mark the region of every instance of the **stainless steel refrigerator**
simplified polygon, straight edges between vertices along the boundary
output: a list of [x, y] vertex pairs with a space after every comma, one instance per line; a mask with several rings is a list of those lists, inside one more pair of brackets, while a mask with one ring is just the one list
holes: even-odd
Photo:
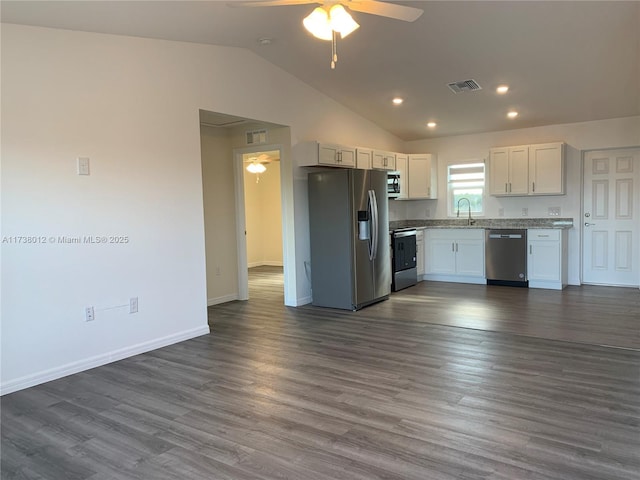
[[388, 224], [387, 172], [383, 171], [348, 169], [336, 169], [310, 173], [308, 177], [311, 265], [312, 303], [317, 306], [356, 310], [389, 297], [391, 283], [390, 242]]

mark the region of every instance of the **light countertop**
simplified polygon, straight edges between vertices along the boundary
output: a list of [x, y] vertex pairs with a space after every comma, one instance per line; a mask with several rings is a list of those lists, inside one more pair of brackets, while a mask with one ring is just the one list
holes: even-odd
[[439, 219], [409, 220], [389, 221], [389, 230], [405, 228], [452, 228], [497, 229], [569, 229], [574, 226], [572, 218], [553, 218], [504, 218], [494, 219], [484, 218], [472, 219], [474, 223], [468, 226], [468, 219]]

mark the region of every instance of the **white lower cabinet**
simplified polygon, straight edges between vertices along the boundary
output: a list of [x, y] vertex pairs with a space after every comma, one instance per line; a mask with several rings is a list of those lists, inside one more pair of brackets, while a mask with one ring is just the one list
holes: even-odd
[[425, 272], [424, 279], [428, 280], [483, 284], [486, 283], [484, 257], [485, 250], [484, 245], [484, 229], [426, 229], [425, 234]]
[[564, 230], [554, 229], [530, 229], [527, 231], [528, 245], [527, 275], [530, 288], [543, 288], [561, 290], [567, 285], [567, 235]]
[[418, 281], [422, 281], [425, 271], [425, 254], [424, 229], [418, 229], [416, 235], [416, 257], [417, 271]]

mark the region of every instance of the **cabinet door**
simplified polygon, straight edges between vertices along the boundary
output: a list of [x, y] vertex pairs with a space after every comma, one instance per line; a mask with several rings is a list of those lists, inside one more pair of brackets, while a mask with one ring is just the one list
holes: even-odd
[[482, 240], [464, 239], [458, 239], [456, 242], [456, 273], [459, 275], [483, 277], [485, 276], [484, 258], [484, 244]]
[[338, 152], [340, 151], [340, 147], [336, 145], [324, 144], [319, 144], [318, 157], [318, 163], [324, 165], [338, 165]]
[[389, 152], [379, 151], [373, 151], [372, 166], [374, 169], [389, 170], [395, 170], [396, 165], [395, 158], [395, 154]]
[[373, 154], [372, 150], [368, 149], [356, 148], [356, 168], [368, 170], [372, 168], [372, 154]]
[[356, 149], [352, 148], [342, 147], [338, 153], [338, 165], [346, 167], [356, 168]]
[[514, 195], [526, 195], [530, 192], [528, 191], [529, 177], [529, 146], [509, 147], [509, 194]]
[[432, 188], [434, 172], [432, 170], [432, 156], [427, 153], [422, 155], [409, 155], [408, 162], [408, 199], [427, 199], [434, 198], [435, 188]]
[[430, 238], [427, 243], [428, 258], [429, 260], [426, 266], [426, 273], [437, 274], [450, 274], [452, 275], [456, 273], [455, 248], [455, 239], [437, 238]]
[[396, 170], [396, 154], [394, 153], [386, 153], [384, 163], [386, 171], [387, 170]]
[[395, 199], [407, 199], [408, 197], [408, 156], [401, 154], [396, 154], [396, 169], [400, 174], [400, 195]]
[[319, 144], [318, 151], [318, 164], [323, 165], [338, 166], [354, 168], [356, 164], [356, 149], [337, 145], [327, 144]]
[[416, 255], [417, 271], [418, 279], [421, 280], [421, 276], [425, 274], [425, 253], [424, 230], [418, 230], [416, 234]]
[[509, 148], [495, 148], [490, 150], [489, 170], [489, 191], [490, 195], [507, 195], [509, 192]]
[[530, 281], [542, 281], [561, 282], [561, 242], [559, 230], [550, 230], [530, 229], [528, 232], [528, 251], [527, 276]]
[[529, 183], [530, 181], [529, 193], [533, 195], [560, 195], [565, 193], [564, 164], [564, 144], [560, 143], [531, 145], [529, 156]]

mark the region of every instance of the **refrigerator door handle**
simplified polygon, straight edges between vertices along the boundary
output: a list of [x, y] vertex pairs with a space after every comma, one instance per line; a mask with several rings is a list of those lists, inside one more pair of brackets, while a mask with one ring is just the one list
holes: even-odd
[[368, 190], [369, 200], [369, 205], [371, 212], [371, 221], [372, 233], [371, 237], [370, 260], [374, 260], [377, 256], [378, 250], [378, 209], [376, 195], [374, 190]]

